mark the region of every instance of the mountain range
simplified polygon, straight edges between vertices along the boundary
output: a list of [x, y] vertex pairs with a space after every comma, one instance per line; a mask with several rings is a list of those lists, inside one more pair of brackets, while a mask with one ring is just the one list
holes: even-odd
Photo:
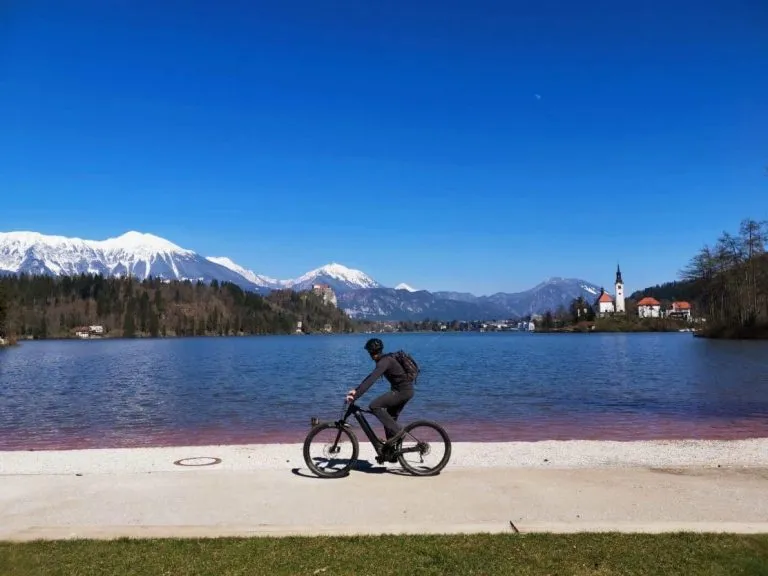
[[132, 231], [115, 238], [99, 241], [40, 234], [35, 232], [16, 232], [0, 233], [0, 274], [71, 275], [86, 273], [114, 276], [130, 275], [140, 279], [150, 276], [166, 279], [201, 281], [209, 283], [213, 280], [232, 282], [247, 290], [263, 293], [278, 289], [306, 290], [319, 283], [327, 284], [336, 292], [339, 306], [351, 317], [378, 320], [415, 320], [427, 318], [437, 320], [473, 320], [518, 317], [554, 310], [580, 295], [592, 302], [601, 291], [596, 285], [579, 279], [551, 278], [528, 290], [517, 293], [499, 293], [488, 296], [476, 296], [470, 293], [417, 290], [403, 282], [394, 288], [384, 286], [363, 272], [334, 262], [313, 270], [295, 279], [281, 280], [258, 274], [237, 264], [228, 257], [220, 256], [206, 257], [154, 235]]

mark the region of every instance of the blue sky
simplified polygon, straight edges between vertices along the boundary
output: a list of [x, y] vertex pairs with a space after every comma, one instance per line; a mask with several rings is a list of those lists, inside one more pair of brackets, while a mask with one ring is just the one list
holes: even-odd
[[98, 239], [134, 230], [154, 233], [206, 255], [226, 255], [259, 273], [288, 278], [333, 260], [363, 270], [389, 286], [404, 281], [419, 288], [468, 290], [477, 293], [525, 289], [550, 276], [574, 276], [609, 285], [619, 260], [629, 291], [672, 278], [699, 247], [746, 217], [768, 218], [768, 5], [759, 0], [620, 3], [615, 1], [453, 2], [246, 2], [54, 1], [14, 0], [0, 4], [0, 230], [28, 230]]

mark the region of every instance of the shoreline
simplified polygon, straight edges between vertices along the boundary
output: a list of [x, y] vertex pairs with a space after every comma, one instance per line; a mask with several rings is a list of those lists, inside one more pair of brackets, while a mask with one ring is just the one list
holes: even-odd
[[[601, 468], [723, 467], [768, 468], [768, 437], [738, 440], [650, 440], [628, 441], [602, 440], [547, 440], [531, 442], [454, 442], [449, 468], [476, 469], [535, 468], [554, 469]], [[305, 468], [301, 443], [275, 443], [267, 444], [212, 445], [31, 451], [0, 451], [0, 476], [83, 474], [139, 474], [161, 472], [186, 472], [196, 470], [213, 470], [246, 472]], [[359, 461], [373, 463], [375, 455], [371, 444], [360, 442]]]
[[[696, 331], [673, 329], [657, 330], [659, 329], [619, 330], [602, 329], [588, 330], [546, 329], [539, 328], [533, 331], [515, 330], [423, 330], [401, 331], [372, 331], [366, 330], [346, 332], [325, 332], [321, 331], [300, 333], [290, 332], [227, 334], [176, 335], [170, 334], [154, 336], [137, 334], [133, 336], [100, 336], [85, 338], [74, 336], [52, 336], [43, 338], [28, 336], [19, 337], [11, 344], [5, 343], [6, 347], [20, 344], [24, 342], [32, 342], [91, 341], [162, 340], [172, 340], [210, 338], [245, 338], [287, 336], [340, 336], [382, 334], [388, 335], [473, 334], [483, 335], [498, 334], [607, 334], [683, 333], [697, 334]], [[719, 339], [741, 339], [723, 337]]]
[[148, 335], [135, 335], [130, 337], [124, 336], [100, 336], [84, 338], [73, 336], [56, 336], [41, 338], [24, 336], [17, 339], [17, 345], [26, 342], [46, 342], [50, 341], [54, 342], [69, 341], [77, 342], [100, 341], [119, 341], [142, 340], [174, 340], [191, 339], [214, 338], [249, 338], [283, 336], [338, 336], [360, 334], [364, 334], [364, 332], [326, 332], [319, 331], [303, 333], [287, 332], [263, 333], [225, 334], [181, 335], [170, 334], [154, 336]]
[[[513, 443], [524, 445], [540, 442], [564, 442], [573, 441], [630, 443], [640, 441], [735, 441], [768, 438], [768, 421], [765, 417], [733, 418], [720, 417], [703, 420], [684, 420], [679, 417], [665, 416], [598, 414], [592, 414], [587, 425], [580, 415], [566, 415], [562, 418], [530, 418], [500, 421], [492, 420], [482, 421], [438, 419], [454, 443], [498, 444]], [[32, 452], [111, 449], [171, 448], [180, 447], [298, 444], [303, 442], [310, 429], [308, 416], [306, 421], [266, 422], [235, 426], [211, 424], [188, 427], [168, 427], [137, 426], [117, 428], [92, 425], [66, 430], [55, 427], [37, 430], [33, 433], [23, 428], [4, 428], [0, 422], [0, 452]], [[323, 410], [319, 412], [323, 421], [334, 420], [333, 415]], [[354, 423], [353, 429], [361, 442], [367, 441], [361, 431]]]

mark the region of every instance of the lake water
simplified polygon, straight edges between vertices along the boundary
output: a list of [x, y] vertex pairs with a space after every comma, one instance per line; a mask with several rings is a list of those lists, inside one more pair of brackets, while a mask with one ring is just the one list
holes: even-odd
[[[333, 420], [341, 411], [344, 392], [359, 383], [374, 365], [361, 348], [367, 335], [26, 342], [16, 348], [0, 351], [0, 450], [303, 441], [312, 415]], [[411, 352], [423, 368], [415, 397], [402, 414], [403, 422], [424, 416], [443, 423], [454, 441], [490, 441], [567, 439], [743, 438], [768, 436], [768, 343], [706, 341], [686, 333], [646, 334], [450, 334], [384, 335], [386, 349], [404, 348]], [[382, 379], [364, 397], [365, 404], [389, 387]]]

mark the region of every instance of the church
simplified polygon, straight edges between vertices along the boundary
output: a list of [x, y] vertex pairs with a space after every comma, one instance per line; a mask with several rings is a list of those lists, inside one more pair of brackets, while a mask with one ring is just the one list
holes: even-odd
[[615, 285], [615, 299], [602, 288], [596, 303], [595, 310], [598, 316], [602, 317], [616, 313], [626, 313], [624, 285], [619, 265], [617, 266]]

